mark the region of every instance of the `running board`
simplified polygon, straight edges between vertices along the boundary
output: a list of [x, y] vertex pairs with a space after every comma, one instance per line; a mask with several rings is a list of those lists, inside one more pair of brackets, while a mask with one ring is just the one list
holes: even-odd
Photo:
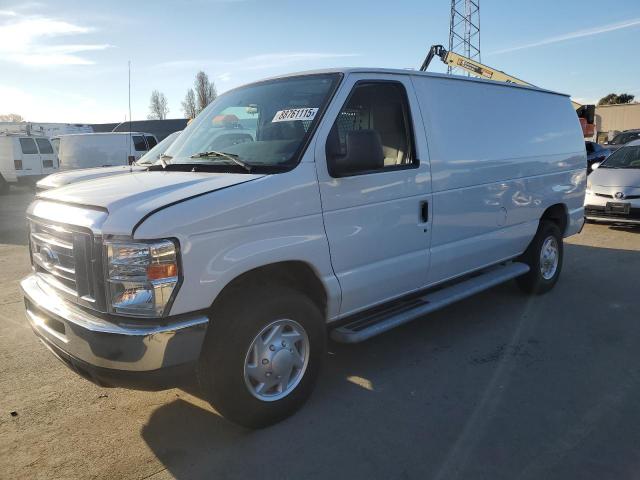
[[463, 299], [524, 274], [529, 271], [529, 266], [523, 263], [513, 262], [485, 270], [471, 277], [430, 292], [420, 297], [394, 303], [392, 306], [371, 313], [355, 314], [352, 320], [332, 330], [331, 337], [335, 341], [345, 343], [357, 343], [365, 340]]

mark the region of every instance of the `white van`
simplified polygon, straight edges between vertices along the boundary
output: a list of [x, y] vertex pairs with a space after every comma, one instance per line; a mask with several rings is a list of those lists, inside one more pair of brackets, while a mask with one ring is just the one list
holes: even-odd
[[[48, 176], [38, 181], [36, 185], [37, 191], [41, 191], [83, 181], [110, 176], [120, 175], [130, 173], [134, 171], [141, 171], [156, 163], [159, 159], [171, 145], [182, 131], [173, 132], [142, 156], [134, 165], [107, 167], [96, 167], [66, 171], [62, 171]], [[51, 140], [55, 147], [54, 139]]]
[[70, 170], [80, 168], [129, 165], [137, 160], [158, 143], [155, 135], [137, 132], [113, 132], [109, 133], [90, 133], [63, 135], [58, 137], [59, 141], [58, 148], [61, 170]]
[[[563, 261], [563, 239], [581, 231], [584, 221], [586, 154], [580, 125], [568, 96], [536, 88], [469, 78], [401, 70], [343, 69], [283, 76], [233, 89], [220, 96], [181, 133], [162, 163], [142, 172], [79, 183], [40, 193], [28, 210], [34, 272], [22, 281], [28, 321], [37, 335], [62, 359], [93, 380], [112, 385], [173, 385], [196, 371], [204, 394], [223, 416], [249, 427], [265, 426], [292, 414], [309, 397], [325, 356], [327, 334], [339, 342], [357, 343], [426, 314], [512, 278], [524, 292], [538, 294], [551, 290], [559, 279]], [[254, 130], [250, 139], [220, 147], [215, 143], [220, 130], [238, 127]]]
[[25, 184], [34, 185], [40, 179], [58, 170], [58, 159], [48, 138], [23, 134], [3, 133], [0, 137], [0, 193], [7, 193], [10, 184]]

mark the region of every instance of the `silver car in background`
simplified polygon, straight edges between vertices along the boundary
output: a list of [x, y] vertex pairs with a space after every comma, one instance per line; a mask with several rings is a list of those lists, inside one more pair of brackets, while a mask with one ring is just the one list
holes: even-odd
[[585, 215], [588, 220], [621, 223], [640, 224], [640, 140], [634, 140], [614, 152], [602, 163], [593, 165], [594, 171], [588, 178], [585, 200]]

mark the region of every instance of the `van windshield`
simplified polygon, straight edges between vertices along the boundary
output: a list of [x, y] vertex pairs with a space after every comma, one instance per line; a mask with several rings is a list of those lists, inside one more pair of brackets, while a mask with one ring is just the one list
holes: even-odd
[[316, 74], [272, 80], [241, 87], [221, 95], [192, 122], [166, 152], [167, 163], [174, 164], [218, 165], [240, 171], [250, 170], [277, 171], [289, 169], [297, 164], [308, 139], [313, 132], [328, 101], [340, 78], [340, 74]]

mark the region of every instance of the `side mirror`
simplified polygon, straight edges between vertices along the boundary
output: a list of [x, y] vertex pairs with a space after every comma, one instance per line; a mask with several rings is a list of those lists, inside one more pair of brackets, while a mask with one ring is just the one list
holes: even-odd
[[378, 132], [374, 130], [356, 130], [347, 132], [346, 137], [346, 153], [342, 156], [336, 143], [337, 139], [337, 132], [334, 127], [327, 140], [326, 151], [327, 163], [329, 172], [332, 177], [340, 177], [347, 176], [362, 172], [377, 170], [384, 167], [384, 156], [380, 136]]
[[592, 171], [597, 169], [601, 164], [601, 162], [596, 162], [594, 163], [593, 163], [591, 167]]

